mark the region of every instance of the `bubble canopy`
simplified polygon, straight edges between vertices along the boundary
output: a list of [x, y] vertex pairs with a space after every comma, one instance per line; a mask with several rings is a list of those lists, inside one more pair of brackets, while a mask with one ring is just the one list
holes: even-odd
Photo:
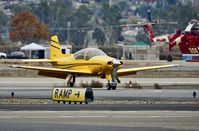
[[75, 53], [74, 55], [75, 59], [83, 59], [88, 60], [95, 56], [107, 56], [103, 51], [95, 48], [86, 48], [81, 50], [80, 50]]

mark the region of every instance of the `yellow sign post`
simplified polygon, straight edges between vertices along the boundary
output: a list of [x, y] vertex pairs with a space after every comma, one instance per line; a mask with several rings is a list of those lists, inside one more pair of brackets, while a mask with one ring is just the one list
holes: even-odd
[[62, 88], [55, 87], [54, 89], [53, 87], [52, 95], [52, 99], [53, 101], [57, 101], [59, 104], [62, 100], [65, 105], [65, 102], [69, 102], [70, 105], [72, 101], [73, 102], [76, 104], [78, 102], [80, 102], [81, 105], [83, 101], [84, 102], [87, 104], [88, 102], [92, 102], [94, 98], [93, 92], [92, 88], [68, 88], [60, 87]]

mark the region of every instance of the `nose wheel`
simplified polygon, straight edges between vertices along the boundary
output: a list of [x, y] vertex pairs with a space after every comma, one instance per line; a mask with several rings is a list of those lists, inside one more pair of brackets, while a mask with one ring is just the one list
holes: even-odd
[[116, 90], [117, 84], [118, 83], [108, 83], [107, 88], [107, 90]]
[[119, 68], [122, 64], [123, 63], [119, 60], [115, 59], [111, 62], [106, 63], [109, 65], [112, 64], [112, 67], [110, 71], [112, 72], [109, 72], [109, 71], [105, 73], [105, 76], [108, 81], [107, 88], [107, 90], [112, 90], [110, 89], [115, 90], [116, 90], [117, 84], [117, 82], [120, 83], [120, 81], [117, 76], [117, 72]]

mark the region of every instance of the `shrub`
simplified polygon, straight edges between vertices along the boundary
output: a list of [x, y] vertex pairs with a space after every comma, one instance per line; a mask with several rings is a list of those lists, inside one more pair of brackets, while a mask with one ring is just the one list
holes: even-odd
[[80, 85], [80, 87], [86, 88], [90, 86], [88, 82], [81, 82]]
[[103, 87], [103, 83], [101, 83], [98, 81], [92, 80], [90, 86], [90, 87], [95, 88], [102, 88]]
[[162, 89], [162, 87], [157, 83], [154, 84], [154, 89]]
[[80, 83], [80, 87], [87, 88], [87, 87], [98, 88], [102, 88], [103, 87], [103, 83], [101, 83], [98, 81], [92, 80], [90, 84], [87, 82], [82, 82]]
[[142, 86], [136, 82], [132, 83], [131, 80], [129, 83], [125, 83], [124, 87], [127, 88], [141, 89], [142, 89]]

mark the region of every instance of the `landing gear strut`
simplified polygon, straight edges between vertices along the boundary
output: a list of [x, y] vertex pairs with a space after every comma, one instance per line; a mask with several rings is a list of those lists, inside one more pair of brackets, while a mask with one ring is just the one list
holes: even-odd
[[75, 79], [75, 75], [71, 75], [68, 81], [67, 82], [67, 86], [72, 87], [73, 87], [76, 80]]

